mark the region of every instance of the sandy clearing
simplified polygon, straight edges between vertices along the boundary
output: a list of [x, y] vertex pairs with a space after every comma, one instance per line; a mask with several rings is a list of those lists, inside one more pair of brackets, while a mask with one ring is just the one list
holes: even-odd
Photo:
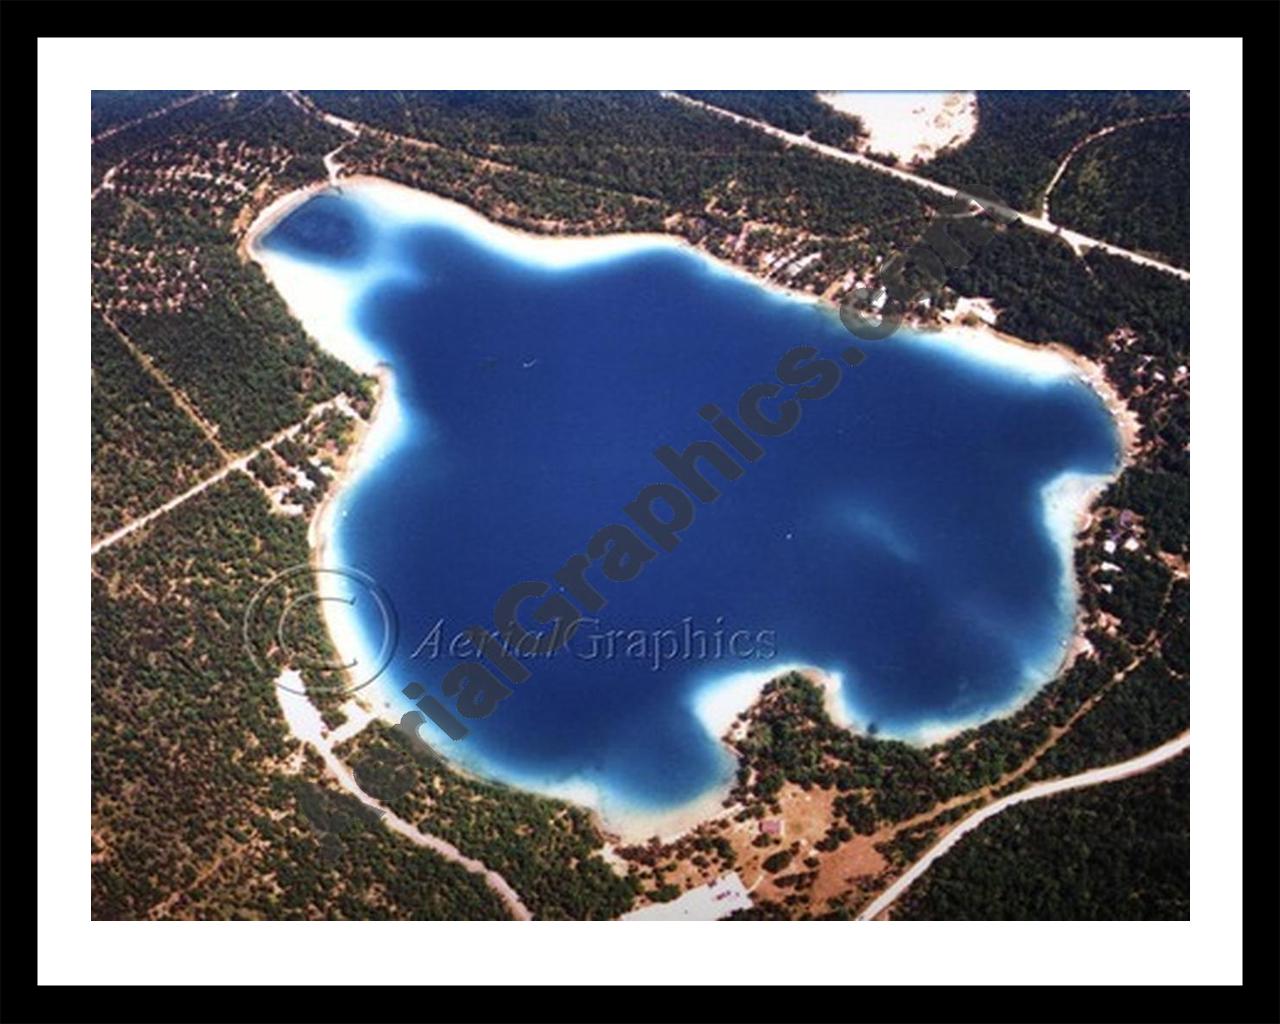
[[869, 134], [860, 145], [861, 151], [892, 155], [903, 163], [926, 163], [943, 150], [960, 146], [974, 134], [978, 119], [976, 94], [970, 92], [834, 92], [819, 94], [819, 98], [834, 109], [859, 118]]

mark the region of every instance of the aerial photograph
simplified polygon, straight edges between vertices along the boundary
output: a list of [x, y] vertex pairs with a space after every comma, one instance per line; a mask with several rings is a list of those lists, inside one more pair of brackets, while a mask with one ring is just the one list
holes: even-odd
[[91, 102], [91, 914], [95, 921], [1079, 921], [1190, 920], [1190, 91], [134, 91], [94, 90]]

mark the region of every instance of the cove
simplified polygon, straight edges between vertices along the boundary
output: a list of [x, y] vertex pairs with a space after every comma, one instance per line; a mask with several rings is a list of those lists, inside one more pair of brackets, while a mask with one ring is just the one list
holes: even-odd
[[[859, 342], [867, 357], [783, 439], [759, 439], [767, 454], [731, 483], [706, 470], [723, 496], [702, 506], [676, 549], [653, 560], [631, 582], [600, 585], [610, 602], [560, 653], [526, 658], [533, 676], [458, 743], [426, 726], [421, 733], [443, 755], [492, 778], [590, 801], [612, 818], [672, 811], [726, 784], [735, 764], [716, 739], [726, 698], [740, 710], [757, 682], [791, 665], [815, 666], [839, 678], [841, 708], [856, 727], [910, 740], [987, 719], [1017, 706], [1053, 675], [1072, 633], [1075, 605], [1069, 553], [1083, 486], [1117, 471], [1118, 441], [1111, 415], [1068, 363], [1050, 353], [902, 330], [883, 342]], [[326, 560], [376, 578], [396, 609], [402, 637], [378, 686], [394, 717], [410, 705], [399, 690], [414, 681], [439, 698], [442, 677], [469, 654], [449, 642], [475, 623], [491, 624], [496, 598], [519, 580], [546, 580], [648, 483], [670, 480], [653, 451], [718, 437], [698, 411], [711, 402], [731, 412], [744, 389], [768, 379], [784, 351], [806, 344], [833, 358], [852, 341], [832, 309], [772, 290], [669, 240], [639, 236], [594, 240], [535, 239], [509, 232], [466, 211], [399, 187], [370, 183], [313, 196], [257, 239], [258, 256], [312, 335], [363, 370], [385, 361], [395, 377], [388, 426], [374, 429], [376, 449], [340, 493], [331, 518]], [[349, 644], [380, 644], [375, 609], [359, 602], [347, 609]]]

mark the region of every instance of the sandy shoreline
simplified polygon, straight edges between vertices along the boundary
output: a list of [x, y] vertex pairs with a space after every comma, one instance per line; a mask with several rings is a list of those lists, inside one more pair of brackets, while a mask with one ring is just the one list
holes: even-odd
[[[679, 235], [659, 232], [614, 232], [602, 234], [543, 234], [490, 220], [484, 214], [460, 202], [374, 175], [354, 175], [341, 178], [341, 189], [355, 191], [387, 211], [412, 214], [460, 228], [513, 256], [547, 267], [569, 267], [656, 247], [666, 247], [686, 251], [702, 258], [712, 270], [738, 278], [777, 297], [836, 310], [839, 305], [812, 293], [797, 291], [775, 281], [764, 280], [742, 266], [716, 257]], [[276, 198], [256, 216], [240, 242], [241, 255], [262, 265], [265, 254], [257, 242], [284, 218], [314, 196], [333, 190], [329, 183], [314, 183]]]
[[982, 341], [994, 341], [1025, 351], [1037, 353], [1053, 353], [1072, 365], [1076, 373], [1098, 396], [1111, 414], [1122, 446], [1122, 468], [1128, 468], [1140, 445], [1141, 424], [1137, 414], [1132, 411], [1107, 378], [1103, 367], [1060, 342], [1032, 343], [1000, 331], [988, 325], [946, 325], [906, 324], [910, 330], [927, 335], [939, 335], [958, 340], [970, 338]]
[[[257, 263], [308, 333], [325, 349], [360, 372], [375, 374], [379, 378], [374, 412], [309, 525], [308, 538], [315, 567], [334, 567], [337, 554], [333, 535], [339, 500], [361, 471], [394, 441], [400, 418], [394, 395], [394, 375], [354, 330], [344, 312], [355, 289], [335, 285], [335, 277], [263, 251], [257, 242], [272, 228], [311, 197], [331, 190], [330, 183], [316, 183], [278, 197], [258, 214], [239, 243], [242, 256]], [[681, 248], [697, 254], [717, 270], [751, 282], [778, 296], [836, 310], [839, 303], [759, 278], [744, 268], [715, 257], [678, 236], [655, 233], [595, 235], [541, 235], [498, 224], [465, 205], [375, 176], [344, 177], [341, 186], [373, 193], [375, 204], [463, 227], [520, 258], [548, 266], [565, 267], [660, 245]], [[975, 343], [968, 355], [1009, 364], [1011, 345], [1042, 360], [1051, 355], [1067, 361], [1101, 399], [1112, 416], [1123, 450], [1116, 476], [1130, 464], [1138, 446], [1140, 423], [1107, 381], [1103, 368], [1060, 344], [1035, 345], [988, 327], [908, 323], [903, 326], [922, 337]], [[722, 805], [729, 787], [719, 784], [683, 806], [655, 813], [609, 806], [609, 801], [592, 784], [571, 780], [551, 785], [528, 783], [523, 787], [585, 805], [596, 817], [603, 831], [633, 843], [657, 834], [669, 840], [728, 812]], [[719, 681], [718, 685], [693, 697], [692, 708], [715, 741], [731, 743], [735, 719], [755, 703], [764, 684], [790, 670], [800, 671], [822, 687], [827, 714], [842, 727], [856, 729], [842, 695], [842, 681], [812, 666], [790, 665]], [[1011, 715], [1086, 649], [1076, 588], [1076, 626], [1055, 672], [1039, 681], [1001, 713], [983, 715], [982, 722]], [[368, 656], [354, 623], [326, 613], [331, 642], [344, 658]], [[1074, 492], [1076, 534], [1089, 525], [1092, 503], [1113, 476]], [[357, 693], [359, 704], [391, 725], [399, 720], [374, 684]], [[961, 721], [927, 728], [916, 742], [937, 743], [978, 723]], [[476, 775], [450, 757], [450, 764], [467, 775]], [[299, 294], [307, 295], [306, 308], [296, 308]], [[1070, 586], [1078, 588], [1069, 557]]]
[[240, 240], [237, 253], [243, 258], [261, 264], [258, 241], [290, 213], [313, 196], [328, 191], [331, 187], [328, 182], [316, 182], [280, 195], [258, 212]]
[[[361, 472], [389, 447], [389, 441], [394, 440], [394, 432], [389, 437], [385, 427], [395, 415], [394, 380], [390, 367], [382, 363], [373, 371], [377, 380], [372, 414], [367, 422], [359, 420], [352, 446], [312, 517], [308, 527], [308, 542], [313, 570], [343, 569], [343, 561], [334, 544], [334, 528], [342, 498]], [[361, 663], [374, 660], [376, 653], [367, 651], [354, 621], [340, 616], [333, 601], [323, 601], [321, 611], [332, 645], [341, 657], [349, 659], [354, 655]], [[360, 686], [351, 696], [366, 712], [378, 715], [394, 725], [396, 720], [390, 717], [389, 706], [384, 703], [382, 709], [375, 708], [377, 691], [374, 684]]]
[[[1092, 649], [1087, 639], [1084, 613], [1080, 603], [1080, 588], [1074, 561], [1079, 535], [1091, 528], [1095, 501], [1133, 464], [1141, 446], [1141, 421], [1108, 380], [1103, 367], [1061, 343], [1031, 343], [983, 323], [975, 325], [939, 325], [908, 323], [907, 328], [923, 336], [934, 336], [946, 340], [969, 340], [981, 345], [997, 344], [1038, 356], [1053, 355], [1069, 364], [1071, 372], [1095, 393], [1109, 413], [1119, 441], [1120, 455], [1113, 474], [1065, 473], [1051, 481], [1042, 491], [1049, 532], [1064, 549], [1065, 582], [1075, 614], [1072, 629], [1052, 670], [1035, 672], [1035, 677], [1008, 706], [997, 713], [980, 715], [970, 720], [922, 725], [910, 742], [927, 746], [943, 742], [983, 723], [1013, 716], [1047, 684], [1069, 670], [1077, 658]], [[1051, 525], [1061, 514], [1055, 516], [1055, 505], [1066, 506], [1067, 521]]]

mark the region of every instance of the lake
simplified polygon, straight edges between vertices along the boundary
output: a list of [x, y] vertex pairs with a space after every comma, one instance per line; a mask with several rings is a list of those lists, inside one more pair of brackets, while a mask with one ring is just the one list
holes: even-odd
[[[916, 740], [992, 717], [1027, 699], [1057, 669], [1074, 624], [1070, 534], [1083, 487], [1117, 469], [1118, 437], [1104, 404], [1060, 357], [1000, 343], [901, 331], [883, 342], [857, 342], [866, 355], [822, 401], [804, 402], [802, 421], [783, 438], [756, 438], [766, 453], [733, 482], [706, 470], [722, 497], [703, 505], [673, 551], [660, 553], [630, 582], [595, 580], [608, 605], [582, 622], [566, 650], [523, 659], [532, 675], [457, 742], [429, 725], [421, 733], [440, 753], [490, 777], [595, 803], [611, 817], [668, 812], [726, 785], [735, 763], [713, 735], [763, 678], [786, 665], [814, 665], [840, 678], [842, 710], [856, 727]], [[854, 341], [829, 308], [769, 289], [673, 241], [651, 238], [571, 241], [530, 238], [499, 228], [460, 208], [392, 186], [358, 185], [307, 199], [259, 239], [259, 258], [313, 336], [363, 369], [384, 361], [394, 374], [393, 408], [375, 433], [376, 450], [340, 495], [333, 514], [327, 561], [373, 576], [394, 605], [401, 632], [395, 657], [375, 686], [398, 710], [410, 706], [398, 690], [414, 680], [450, 706], [439, 681], [469, 653], [450, 642], [472, 624], [491, 625], [497, 597], [519, 580], [546, 580], [603, 525], [628, 521], [621, 510], [648, 483], [673, 480], [653, 450], [718, 437], [699, 411], [711, 402], [732, 414], [744, 389], [769, 379], [785, 351], [805, 344], [834, 359]], [[329, 610], [376, 648], [381, 622], [370, 601]]]

